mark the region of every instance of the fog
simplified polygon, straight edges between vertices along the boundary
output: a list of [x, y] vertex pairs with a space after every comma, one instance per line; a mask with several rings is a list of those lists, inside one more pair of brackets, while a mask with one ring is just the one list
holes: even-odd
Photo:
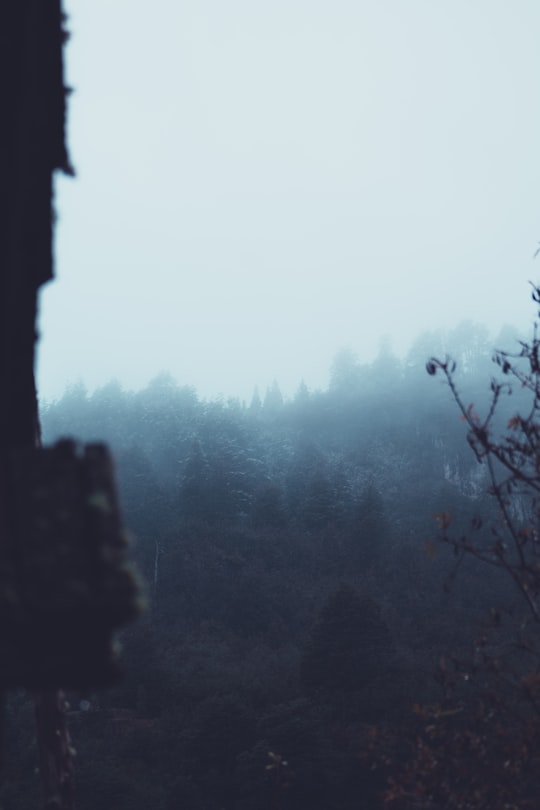
[[82, 380], [90, 389], [116, 377], [126, 387], [140, 387], [163, 369], [207, 398], [222, 395], [249, 399], [256, 384], [262, 390], [275, 379], [289, 396], [303, 379], [310, 388], [325, 388], [333, 355], [345, 345], [370, 361], [385, 336], [402, 356], [420, 331], [452, 327], [465, 317], [487, 325], [495, 335], [506, 322], [525, 330], [534, 315], [526, 282], [539, 278], [533, 255], [538, 243], [540, 110], [539, 7], [533, 0], [453, 2], [352, 0], [184, 1], [66, 3], [72, 37], [66, 53], [68, 80], [75, 90], [70, 100], [68, 135], [77, 179], [57, 179], [56, 281], [44, 289], [41, 299], [38, 387], [44, 399], [58, 397], [68, 384]]

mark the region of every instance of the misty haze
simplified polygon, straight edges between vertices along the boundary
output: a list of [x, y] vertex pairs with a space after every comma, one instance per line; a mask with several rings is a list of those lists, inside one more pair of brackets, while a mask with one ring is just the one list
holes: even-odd
[[[540, 397], [538, 261], [540, 190], [540, 9], [535, 1], [287, 0], [92, 1], [66, 7], [72, 36], [65, 53], [70, 96], [68, 138], [77, 176], [56, 179], [56, 279], [41, 292], [37, 381], [43, 441], [106, 442], [112, 452], [133, 562], [144, 580], [147, 605], [142, 619], [120, 633], [125, 678], [113, 689], [69, 694], [71, 733], [76, 750], [77, 808], [127, 810], [525, 810], [536, 806], [540, 789]], [[5, 809], [36, 806], [29, 699], [19, 691], [8, 700], [6, 774], [0, 797]]]
[[531, 322], [526, 285], [536, 272], [532, 259], [538, 240], [539, 141], [537, 7], [532, 0], [519, 2], [519, 12], [505, 2], [332, 2], [297, 0], [154, 3], [152, 9], [134, 0], [97, 1], [68, 8], [72, 38], [66, 50], [68, 84], [74, 87], [68, 119], [70, 149], [78, 178], [57, 180], [56, 281], [42, 292], [38, 388], [46, 401], [61, 395], [67, 384], [81, 381], [91, 390], [115, 378], [128, 389], [138, 389], [163, 370], [209, 399], [219, 395], [249, 401], [256, 385], [262, 393], [276, 379], [285, 396], [292, 396], [303, 378], [309, 389], [326, 389], [333, 355], [348, 347], [365, 363], [374, 360], [383, 337], [402, 359], [422, 331], [454, 329], [463, 319], [485, 325], [495, 337], [506, 322], [524, 331]]

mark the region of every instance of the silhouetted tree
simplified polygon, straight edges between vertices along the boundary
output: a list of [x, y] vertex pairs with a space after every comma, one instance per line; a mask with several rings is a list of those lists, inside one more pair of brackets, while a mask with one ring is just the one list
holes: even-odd
[[[497, 350], [493, 358], [502, 376], [491, 380], [491, 399], [486, 410], [463, 398], [456, 383], [457, 363], [448, 356], [429, 360], [427, 370], [430, 375], [443, 374], [466, 426], [468, 442], [478, 463], [486, 468], [488, 493], [495, 502], [496, 514], [475, 514], [466, 528], [456, 511], [449, 509], [436, 513], [441, 540], [452, 548], [457, 560], [452, 578], [467, 559], [505, 579], [510, 588], [503, 588], [479, 632], [471, 655], [451, 653], [440, 658], [437, 675], [441, 688], [440, 704], [416, 707], [416, 719], [409, 731], [409, 756], [403, 766], [396, 768], [389, 780], [385, 803], [391, 807], [406, 808], [430, 801], [430, 806], [443, 808], [466, 807], [475, 810], [513, 808], [522, 810], [536, 805], [540, 786], [540, 545], [540, 347], [537, 323], [530, 341], [520, 341], [516, 351]], [[470, 329], [466, 324], [467, 347], [462, 348], [460, 359], [468, 371], [477, 370], [485, 357], [485, 335], [476, 331], [472, 343]], [[499, 417], [505, 399], [511, 395], [515, 386], [523, 395], [516, 401], [516, 409], [504, 425]], [[533, 287], [533, 300], [540, 305], [540, 287]]]
[[283, 405], [283, 396], [276, 380], [274, 380], [271, 386], [267, 390], [264, 399], [263, 408], [266, 413], [276, 413]]

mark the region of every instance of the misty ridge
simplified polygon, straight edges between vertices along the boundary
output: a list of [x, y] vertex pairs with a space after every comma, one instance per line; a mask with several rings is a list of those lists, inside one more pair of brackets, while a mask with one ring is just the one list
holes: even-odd
[[[480, 412], [489, 406], [489, 380], [500, 371], [492, 362], [493, 345], [518, 348], [516, 331], [506, 326], [495, 345], [484, 327], [465, 321], [449, 334], [422, 334], [402, 361], [383, 343], [373, 363], [361, 364], [350, 349], [335, 355], [328, 390], [311, 392], [301, 383], [295, 396], [285, 401], [276, 382], [249, 402], [198, 399], [195, 390], [162, 372], [140, 391], [127, 391], [112, 381], [89, 395], [81, 384], [68, 388], [61, 399], [44, 405], [41, 412], [44, 442], [71, 435], [83, 441], [107, 440], [115, 456], [125, 521], [133, 538], [132, 555], [147, 584], [148, 609], [142, 621], [121, 633], [126, 680], [106, 693], [84, 694], [84, 708], [70, 713], [78, 761], [78, 807], [236, 810], [271, 807], [295, 810], [375, 810], [388, 804], [390, 760], [384, 748], [393, 737], [413, 733], [424, 706], [445, 706], [442, 661], [469, 659], [482, 624], [494, 606], [512, 604], [513, 590], [501, 571], [469, 558], [456, 575], [453, 551], [435, 543], [444, 515], [452, 515], [452, 529], [466, 531], [477, 515], [496, 520], [496, 506], [488, 495], [485, 468], [479, 465], [466, 441], [467, 430], [446, 385], [425, 373], [428, 357], [451, 354], [459, 364], [456, 379], [465, 398]], [[12, 702], [7, 729], [12, 741], [5, 796], [25, 791], [23, 752], [32, 733], [28, 704], [20, 695]], [[499, 425], [503, 428], [522, 401], [520, 391], [500, 399]], [[450, 805], [433, 802], [422, 806], [442, 809]], [[403, 750], [394, 766], [408, 762]], [[69, 698], [78, 707], [80, 695]]]
[[[328, 390], [339, 388], [345, 377], [349, 378], [346, 385], [353, 386], [361, 381], [376, 380], [384, 365], [392, 366], [395, 372], [395, 382], [405, 378], [413, 369], [424, 368], [427, 361], [431, 356], [443, 357], [448, 355], [455, 359], [461, 371], [472, 372], [472, 361], [489, 376], [490, 370], [489, 364], [494, 350], [504, 347], [516, 348], [525, 335], [514, 326], [505, 323], [494, 336], [487, 327], [467, 319], [460, 322], [454, 329], [425, 331], [418, 335], [406, 352], [395, 353], [390, 336], [379, 337], [379, 350], [376, 357], [370, 361], [360, 360], [357, 350], [347, 345], [335, 351], [328, 375]], [[281, 394], [278, 374], [276, 379], [269, 381], [265, 390], [261, 390], [257, 384], [253, 388], [253, 396], [248, 400], [234, 395], [225, 397], [221, 395], [203, 399], [243, 407], [256, 407], [266, 401], [279, 400], [283, 402], [302, 396], [309, 391], [316, 396], [323, 393], [325, 389], [310, 389], [300, 376], [295, 394], [291, 398]], [[90, 399], [92, 395], [81, 378], [66, 383], [63, 396], [43, 399], [40, 406], [48, 413], [63, 397], [76, 393]], [[96, 395], [108, 388], [118, 388], [127, 393], [135, 393], [136, 389], [123, 386], [120, 373], [92, 390]], [[179, 386], [178, 382], [168, 370], [162, 369], [149, 379], [148, 387], [157, 384], [157, 380], [168, 378], [168, 385]], [[199, 400], [196, 388], [188, 379], [181, 382], [181, 388], [190, 389]]]
[[[381, 340], [379, 353], [371, 363], [361, 363], [353, 350], [345, 347], [336, 353], [330, 369], [328, 389], [311, 392], [302, 380], [293, 398], [285, 399], [276, 380], [261, 394], [256, 387], [249, 403], [233, 398], [200, 399], [191, 385], [179, 385], [169, 373], [161, 372], [140, 391], [128, 391], [115, 379], [89, 394], [82, 383], [69, 386], [60, 400], [41, 405], [43, 440], [50, 444], [63, 436], [76, 436], [82, 441], [106, 440], [116, 455], [121, 484], [129, 473], [133, 456], [140, 458], [161, 484], [178, 488], [178, 508], [185, 517], [190, 511], [181, 486], [196, 456], [208, 479], [208, 502], [200, 510], [200, 517], [249, 521], [250, 513], [265, 486], [277, 486], [289, 517], [302, 511], [297, 496], [286, 493], [289, 468], [302, 453], [311, 453], [313, 469], [304, 470], [303, 488], [313, 486], [312, 476], [329, 488], [325, 498], [335, 506], [331, 524], [337, 520], [339, 502], [344, 514], [350, 512], [352, 502], [369, 486], [383, 495], [389, 492], [388, 474], [396, 487], [404, 487], [407, 465], [413, 470], [427, 436], [433, 444], [433, 469], [428, 474], [455, 484], [463, 493], [476, 491], [473, 482], [482, 475], [464, 440], [466, 436], [446, 386], [428, 379], [425, 366], [430, 357], [450, 357], [457, 363], [456, 381], [469, 401], [480, 411], [489, 403], [489, 382], [495, 371], [492, 359], [495, 346], [520, 347], [517, 330], [505, 325], [494, 343], [485, 327], [466, 320], [449, 332], [442, 331], [421, 334], [403, 360], [395, 356], [388, 341]], [[501, 426], [517, 406], [516, 396], [500, 407]], [[129, 500], [124, 499], [128, 522], [131, 514]], [[345, 490], [350, 503], [344, 507]], [[339, 487], [335, 478], [344, 477]]]

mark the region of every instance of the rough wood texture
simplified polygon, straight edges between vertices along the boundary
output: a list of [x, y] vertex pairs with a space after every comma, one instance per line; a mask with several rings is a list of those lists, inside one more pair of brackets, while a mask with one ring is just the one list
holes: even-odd
[[64, 140], [65, 100], [62, 65], [62, 45], [64, 38], [60, 0], [14, 0], [0, 5], [0, 96], [1, 102], [0, 154], [2, 185], [0, 195], [0, 381], [2, 392], [0, 399], [0, 451], [16, 446], [33, 446], [36, 433], [36, 414], [33, 370], [34, 359], [36, 302], [38, 287], [52, 277], [52, 173], [57, 168], [71, 173]]
[[[6, 0], [0, 7], [0, 168], [2, 180], [0, 191], [0, 565], [6, 585], [14, 571], [9, 570], [16, 551], [14, 459], [19, 452], [32, 450], [39, 441], [34, 371], [35, 325], [38, 287], [52, 277], [52, 173], [56, 167], [71, 172], [64, 140], [65, 94], [63, 82], [62, 48], [63, 40], [61, 0]], [[36, 695], [36, 713], [46, 807], [72, 810], [72, 762], [61, 692], [42, 692]], [[4, 595], [4, 603], [10, 596], [9, 589]]]
[[81, 460], [72, 444], [49, 451], [36, 450], [40, 443], [34, 376], [37, 295], [40, 285], [52, 278], [53, 171], [57, 169], [73, 174], [65, 144], [65, 96], [62, 47], [65, 40], [61, 0], [6, 0], [0, 4], [0, 276], [0, 685], [35, 685], [36, 720], [46, 809], [73, 810], [73, 795], [71, 750], [60, 686], [105, 682], [112, 676], [111, 629], [133, 612], [133, 580], [123, 568], [121, 533], [110, 465], [104, 449], [89, 449]]
[[16, 457], [12, 508], [16, 535], [11, 553], [2, 555], [0, 571], [0, 684], [11, 687], [95, 687], [113, 683], [118, 673], [113, 647], [113, 631], [137, 615], [139, 589], [130, 566], [125, 561], [126, 543], [119, 512], [110, 455], [103, 445], [87, 445], [81, 453], [73, 441], [65, 440], [50, 448], [41, 448], [19, 453]]

